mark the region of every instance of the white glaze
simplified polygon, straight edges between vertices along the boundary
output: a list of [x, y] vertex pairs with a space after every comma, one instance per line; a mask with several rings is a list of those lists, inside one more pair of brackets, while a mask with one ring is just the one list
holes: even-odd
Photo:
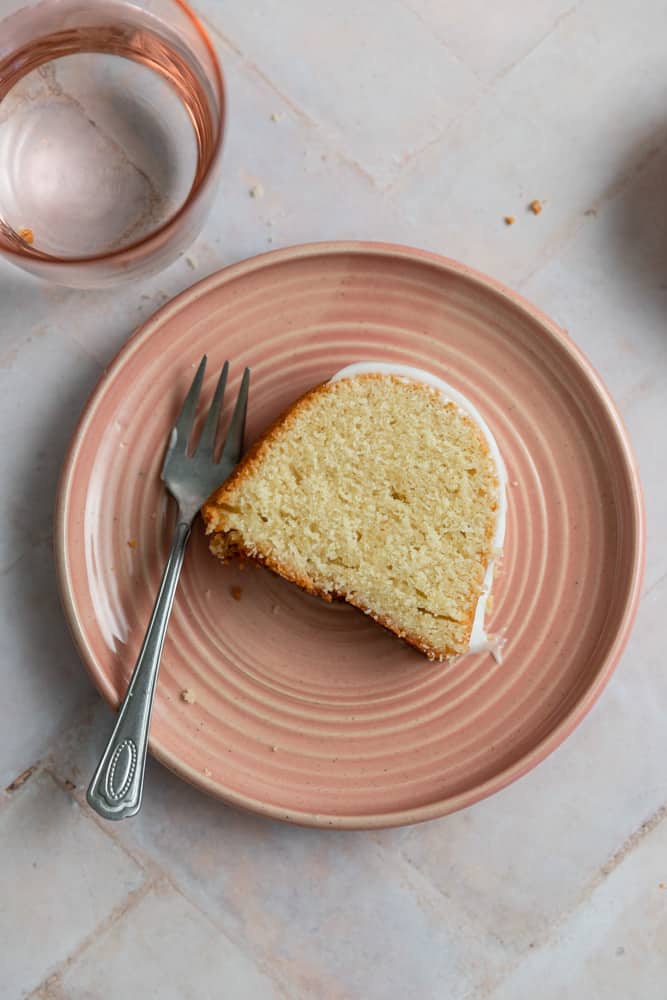
[[396, 377], [429, 385], [438, 391], [445, 402], [452, 402], [470, 417], [482, 431], [494, 464], [499, 486], [496, 526], [493, 543], [494, 555], [487, 568], [480, 596], [477, 603], [470, 641], [469, 652], [490, 651], [496, 660], [501, 662], [502, 640], [487, 635], [485, 628], [486, 606], [493, 581], [495, 562], [501, 553], [504, 542], [507, 506], [507, 472], [496, 441], [486, 422], [475, 406], [461, 392], [431, 373], [408, 366], [370, 361], [352, 364], [342, 369], [331, 378], [330, 382], [365, 374], [392, 375]]

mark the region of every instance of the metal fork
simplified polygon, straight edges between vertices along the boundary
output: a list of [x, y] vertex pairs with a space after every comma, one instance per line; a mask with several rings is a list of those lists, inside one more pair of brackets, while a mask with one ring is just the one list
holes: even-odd
[[196, 409], [207, 361], [203, 356], [178, 418], [170, 434], [161, 477], [178, 506], [174, 537], [146, 634], [110, 739], [96, 769], [87, 793], [87, 801], [94, 810], [106, 819], [116, 820], [135, 815], [141, 807], [150, 718], [164, 640], [192, 524], [200, 508], [216, 487], [228, 477], [242, 455], [250, 375], [249, 369], [245, 369], [232, 417], [219, 460], [215, 461], [215, 445], [229, 367], [228, 361], [224, 364], [196, 450], [189, 457], [188, 444], [193, 433]]

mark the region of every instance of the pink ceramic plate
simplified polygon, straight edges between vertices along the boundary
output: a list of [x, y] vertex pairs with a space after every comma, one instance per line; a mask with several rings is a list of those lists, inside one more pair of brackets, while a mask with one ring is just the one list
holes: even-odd
[[[231, 267], [206, 279], [161, 309], [127, 344], [109, 368], [85, 410], [64, 469], [57, 513], [57, 555], [65, 610], [83, 659], [103, 696], [117, 706], [136, 657], [165, 558], [169, 514], [159, 472], [167, 434], [202, 353], [209, 355], [204, 404], [225, 357], [234, 363], [227, 397], [233, 400], [244, 365], [252, 367], [248, 436], [251, 440], [296, 396], [353, 361], [378, 359], [423, 367], [462, 389], [488, 420], [509, 468], [509, 508], [505, 554], [497, 579], [490, 630], [506, 634], [505, 661], [498, 666], [489, 655], [472, 655], [453, 665], [433, 665], [348, 606], [320, 603], [261, 569], [225, 568], [209, 555], [200, 525], [193, 534], [165, 648], [151, 731], [151, 751], [183, 778], [227, 801], [273, 817], [316, 826], [377, 827], [420, 821], [458, 809], [496, 791], [538, 763], [571, 732], [600, 694], [622, 652], [637, 605], [643, 562], [643, 516], [637, 472], [622, 424], [597, 376], [566, 335], [524, 301], [495, 282], [443, 258], [406, 248], [368, 244], [324, 244], [284, 250]], [[180, 697], [187, 688], [196, 700], [190, 704]]]

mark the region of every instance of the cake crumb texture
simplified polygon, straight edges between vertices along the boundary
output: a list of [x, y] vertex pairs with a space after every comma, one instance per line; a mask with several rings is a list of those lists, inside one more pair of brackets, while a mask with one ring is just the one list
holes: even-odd
[[202, 512], [213, 553], [224, 561], [237, 554], [257, 560], [307, 590], [328, 599], [343, 598], [436, 660], [466, 653], [483, 578], [491, 558], [499, 487], [492, 458], [482, 433], [470, 416], [429, 386], [387, 375], [367, 374], [318, 386], [295, 403], [251, 450], [226, 483], [209, 499]]

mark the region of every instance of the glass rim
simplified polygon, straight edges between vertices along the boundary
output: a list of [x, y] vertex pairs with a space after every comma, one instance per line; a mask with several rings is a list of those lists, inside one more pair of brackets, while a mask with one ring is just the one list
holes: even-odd
[[60, 257], [28, 246], [24, 248], [5, 244], [0, 231], [0, 254], [38, 262], [42, 266], [56, 265], [60, 267], [69, 265], [78, 266], [103, 262], [122, 262], [125, 256], [133, 256], [140, 247], [150, 253], [152, 243], [159, 243], [164, 235], [168, 233], [200, 197], [219, 161], [223, 143], [226, 106], [226, 92], [223, 72], [214, 46], [201, 20], [185, 0], [172, 0], [192, 22], [207, 50], [212, 62], [214, 82], [220, 104], [218, 116], [218, 131], [210, 159], [199, 179], [195, 179], [183, 203], [158, 227], [139, 239], [118, 249], [90, 255]]

